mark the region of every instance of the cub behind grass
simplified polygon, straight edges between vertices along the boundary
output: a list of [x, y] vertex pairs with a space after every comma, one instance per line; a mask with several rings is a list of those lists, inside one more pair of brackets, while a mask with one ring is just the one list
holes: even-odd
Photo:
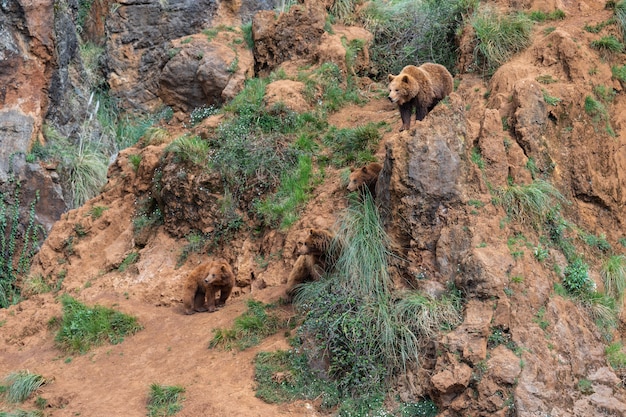
[[295, 293], [297, 286], [305, 282], [314, 281], [319, 279], [327, 268], [331, 266], [334, 258], [332, 244], [335, 235], [330, 230], [311, 228], [304, 242], [299, 243], [298, 257], [291, 271], [289, 276], [285, 293], [287, 302], [291, 302]]
[[351, 172], [349, 178], [349, 182], [347, 189], [350, 193], [358, 190], [362, 192], [367, 188], [373, 197], [376, 195], [376, 184], [380, 173], [382, 169], [382, 165], [379, 163], [373, 162]]
[[[229, 264], [224, 259], [218, 259], [200, 265], [190, 272], [186, 278], [183, 290], [183, 303], [184, 313], [188, 315], [198, 312], [203, 312], [207, 311], [212, 312], [216, 311], [218, 306], [223, 306], [230, 295], [235, 284], [235, 276]], [[217, 291], [220, 291], [220, 297], [216, 303], [216, 297]]]
[[397, 76], [388, 74], [389, 86], [389, 94], [388, 99], [399, 106], [402, 123], [401, 131], [409, 129], [413, 109], [415, 109], [416, 121], [421, 121], [439, 102], [453, 91], [454, 83], [453, 78], [449, 71], [442, 65], [433, 63], [425, 63], [419, 67], [412, 65], [405, 66]]

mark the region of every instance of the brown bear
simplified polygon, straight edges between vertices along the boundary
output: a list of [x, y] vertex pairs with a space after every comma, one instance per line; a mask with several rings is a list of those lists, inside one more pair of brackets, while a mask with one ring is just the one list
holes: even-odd
[[332, 246], [334, 234], [328, 230], [311, 228], [305, 242], [299, 242], [298, 252], [299, 256], [292, 269], [289, 276], [286, 289], [286, 297], [288, 302], [291, 302], [297, 286], [305, 282], [317, 280], [321, 277], [323, 273], [330, 265], [334, 259]]
[[[230, 295], [235, 284], [235, 276], [229, 264], [221, 259], [206, 263], [200, 265], [190, 272], [186, 278], [183, 293], [183, 301], [184, 313], [188, 315], [198, 312], [203, 312], [207, 311], [212, 312], [216, 311], [216, 306], [224, 305]], [[220, 297], [217, 303], [215, 298], [218, 290], [220, 291]]]
[[409, 129], [412, 112], [415, 107], [416, 120], [421, 121], [437, 104], [441, 100], [453, 91], [453, 78], [449, 71], [442, 65], [433, 63], [425, 63], [418, 67], [413, 65], [405, 66], [397, 77], [391, 74], [388, 75], [389, 85], [389, 101], [398, 104], [402, 121], [401, 131]]
[[382, 165], [378, 163], [374, 162], [369, 164], [351, 172], [349, 178], [349, 183], [346, 189], [350, 192], [359, 190], [363, 191], [367, 188], [372, 196], [375, 196], [375, 189], [379, 174], [382, 169]]

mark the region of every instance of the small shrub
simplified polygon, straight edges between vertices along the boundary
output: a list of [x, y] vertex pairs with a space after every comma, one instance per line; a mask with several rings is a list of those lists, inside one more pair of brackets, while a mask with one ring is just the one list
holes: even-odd
[[374, 151], [381, 137], [379, 130], [381, 124], [369, 123], [366, 125], [358, 126], [355, 128], [350, 128], [338, 129], [333, 126], [323, 138], [323, 143], [331, 148], [332, 154], [332, 161], [337, 166], [344, 166], [352, 163], [361, 164], [374, 161]]
[[578, 390], [583, 394], [588, 395], [592, 394], [594, 392], [591, 381], [590, 381], [586, 379], [580, 379], [577, 385]]
[[414, 403], [404, 403], [400, 405], [399, 410], [401, 417], [436, 417], [439, 413], [439, 409], [433, 401], [429, 399], [427, 399]]
[[182, 409], [182, 405], [180, 402], [185, 399], [182, 395], [186, 390], [181, 386], [165, 386], [154, 383], [151, 384], [147, 407], [149, 417], [162, 417], [174, 415]]
[[193, 109], [190, 115], [190, 122], [186, 127], [190, 128], [195, 126], [210, 116], [218, 113], [219, 109], [212, 105], [208, 106], [204, 106]]
[[129, 154], [128, 156], [128, 160], [131, 165], [132, 166], [134, 171], [137, 172], [140, 165], [141, 161], [142, 158], [140, 154]]
[[485, 167], [485, 163], [479, 148], [477, 147], [473, 147], [471, 153], [470, 158], [473, 163], [482, 171]]
[[133, 334], [142, 329], [136, 318], [101, 306], [87, 307], [70, 296], [65, 294], [61, 298], [63, 314], [60, 324], [61, 327], [57, 333], [55, 339], [58, 347], [65, 351], [72, 353], [85, 353], [94, 346], [100, 345], [106, 341], [113, 344], [121, 343], [126, 335]]
[[602, 234], [598, 236], [591, 234], [583, 233], [581, 237], [584, 242], [589, 246], [597, 249], [603, 252], [607, 252], [611, 250], [611, 246], [606, 239], [606, 235]]
[[622, 40], [622, 41], [626, 41], [626, 1], [622, 0], [615, 3], [614, 14], [614, 18], [619, 30]]
[[28, 399], [33, 392], [46, 383], [46, 380], [40, 375], [31, 373], [28, 371], [17, 371], [6, 376], [3, 382], [2, 391], [8, 402], [13, 403], [21, 403]]
[[568, 293], [575, 295], [582, 295], [592, 291], [594, 286], [588, 275], [588, 266], [579, 256], [567, 265], [564, 271], [563, 284]]
[[549, 326], [550, 323], [545, 319], [545, 307], [542, 306], [536, 313], [534, 319], [533, 317], [533, 322], [537, 324], [541, 329], [545, 331]]
[[626, 65], [621, 65], [623, 66], [612, 66], [611, 71], [612, 69], [612, 74], [613, 78], [618, 79], [623, 86], [625, 82], [626, 84]]

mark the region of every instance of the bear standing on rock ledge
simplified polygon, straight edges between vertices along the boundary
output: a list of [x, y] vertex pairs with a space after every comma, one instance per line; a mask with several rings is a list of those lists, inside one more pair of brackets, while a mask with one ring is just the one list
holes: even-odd
[[389, 74], [389, 100], [393, 103], [397, 103], [399, 107], [402, 121], [401, 131], [409, 129], [413, 108], [415, 108], [416, 116], [416, 120], [421, 121], [436, 105], [436, 104], [453, 91], [453, 78], [449, 71], [442, 65], [431, 63], [426, 63], [418, 67], [413, 65], [409, 65], [403, 68], [401, 72], [396, 76]]

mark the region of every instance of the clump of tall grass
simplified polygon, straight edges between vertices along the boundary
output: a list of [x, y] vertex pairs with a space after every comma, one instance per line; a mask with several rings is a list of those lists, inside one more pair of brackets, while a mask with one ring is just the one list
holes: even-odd
[[530, 44], [531, 38], [532, 22], [524, 13], [516, 13], [503, 15], [491, 7], [481, 7], [470, 19], [470, 24], [474, 30], [477, 43], [474, 52], [476, 64], [487, 74], [491, 74], [500, 66], [510, 59], [514, 54], [523, 50]]
[[42, 375], [32, 373], [28, 371], [19, 371], [11, 373], [4, 378], [1, 388], [3, 396], [11, 403], [19, 403], [23, 402], [34, 392], [47, 382]]
[[374, 161], [374, 157], [375, 149], [382, 136], [378, 130], [383, 124], [370, 122], [370, 123], [352, 128], [345, 128], [339, 129], [332, 126], [323, 137], [322, 141], [331, 151], [332, 156], [330, 161], [337, 166], [344, 166], [351, 163], [362, 164]]
[[340, 395], [347, 400], [363, 399], [368, 396], [378, 397], [385, 392], [387, 377], [419, 362], [420, 347], [444, 324], [456, 325], [460, 319], [458, 311], [452, 306], [457, 304], [432, 299], [415, 293], [399, 294], [394, 293], [392, 280], [389, 274], [388, 261], [391, 254], [389, 240], [382, 226], [379, 214], [371, 196], [367, 192], [363, 199], [355, 202], [341, 215], [336, 235], [337, 245], [341, 249], [333, 270], [322, 280], [302, 285], [294, 300], [297, 309], [305, 314], [305, 318], [299, 332], [301, 338], [315, 340], [322, 345], [318, 348], [328, 356], [328, 374], [337, 385]]
[[590, 45], [592, 48], [596, 49], [601, 52], [607, 54], [615, 53], [619, 53], [623, 52], [625, 47], [623, 43], [618, 40], [615, 36], [611, 35], [605, 36], [597, 40], [592, 41]]
[[536, 180], [531, 183], [526, 185], [511, 185], [497, 192], [500, 203], [504, 208], [509, 218], [523, 223], [527, 223], [532, 225], [537, 228], [545, 222], [552, 210], [556, 202], [562, 202], [565, 200], [561, 193], [553, 186], [549, 183], [543, 180]]
[[190, 163], [202, 167], [207, 166], [210, 148], [208, 142], [198, 136], [185, 134], [174, 140], [165, 148], [165, 153], [172, 153], [178, 163]]
[[602, 277], [606, 293], [614, 298], [618, 301], [618, 305], [621, 306], [624, 298], [624, 293], [626, 289], [626, 256], [622, 255], [612, 255], [603, 262], [600, 272]]
[[154, 383], [150, 385], [150, 392], [148, 398], [147, 408], [149, 417], [159, 417], [172, 416], [182, 409], [181, 401], [185, 398], [181, 395], [185, 392], [185, 388], [181, 386], [167, 386]]
[[113, 344], [121, 343], [125, 336], [133, 334], [142, 329], [136, 318], [102, 306], [88, 307], [65, 293], [61, 298], [63, 313], [61, 320], [53, 319], [50, 325], [60, 324], [60, 328], [55, 337], [55, 341], [58, 347], [71, 353], [84, 353], [93, 347], [100, 345], [107, 341]]

